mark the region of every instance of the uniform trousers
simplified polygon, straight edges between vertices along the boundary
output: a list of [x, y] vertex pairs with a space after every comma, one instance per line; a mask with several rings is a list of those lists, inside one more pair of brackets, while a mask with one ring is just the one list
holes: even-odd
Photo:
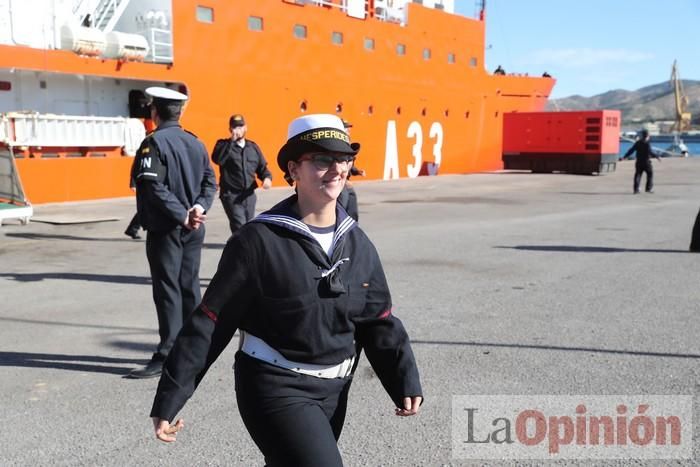
[[636, 164], [635, 167], [634, 184], [633, 189], [635, 193], [639, 192], [640, 183], [641, 183], [642, 174], [646, 172], [646, 186], [645, 191], [650, 192], [653, 188], [653, 169], [651, 161], [641, 164]]
[[205, 228], [202, 224], [198, 230], [190, 230], [179, 226], [172, 230], [164, 232], [156, 232], [148, 231], [146, 241], [146, 251], [151, 273], [153, 297], [156, 306], [160, 339], [154, 359], [165, 359], [171, 349], [184, 322], [201, 300], [199, 273], [202, 246], [205, 235]]
[[235, 372], [235, 385], [237, 402], [242, 419], [249, 433], [264, 456], [267, 467], [342, 467], [342, 461], [337, 445], [343, 426], [352, 376], [344, 378], [326, 379], [301, 374], [268, 364], [239, 351], [236, 355]]
[[254, 217], [257, 197], [254, 191], [249, 190], [242, 192], [234, 192], [228, 191], [221, 194], [220, 198], [225, 212], [228, 218], [231, 232], [233, 235], [243, 225]]
[[689, 246], [690, 251], [695, 252], [700, 252], [700, 210], [696, 217], [696, 219], [692, 230], [690, 248]]
[[137, 234], [141, 227], [138, 212], [136, 213], [135, 213], [125, 231], [126, 235], [133, 235]]

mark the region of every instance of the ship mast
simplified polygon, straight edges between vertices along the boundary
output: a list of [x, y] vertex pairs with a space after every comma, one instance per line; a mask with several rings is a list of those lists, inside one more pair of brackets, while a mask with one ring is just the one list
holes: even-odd
[[486, 0], [476, 0], [476, 9], [478, 13], [478, 17], [480, 21], [484, 21], [485, 19], [486, 7]]
[[684, 93], [682, 83], [678, 69], [676, 60], [674, 60], [670, 80], [671, 85], [674, 92], [675, 108], [675, 122], [673, 127], [673, 131], [680, 132], [685, 130], [689, 126], [691, 118], [691, 114], [687, 112], [688, 98]]

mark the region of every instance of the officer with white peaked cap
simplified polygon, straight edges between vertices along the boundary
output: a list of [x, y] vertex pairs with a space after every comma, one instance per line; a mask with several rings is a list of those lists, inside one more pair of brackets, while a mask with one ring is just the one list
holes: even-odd
[[145, 94], [155, 99], [159, 99], [177, 101], [185, 101], [189, 99], [187, 95], [169, 88], [161, 87], [150, 87], [145, 90]]
[[215, 176], [204, 144], [194, 135], [184, 130], [178, 122], [188, 96], [180, 92], [161, 87], [148, 87], [145, 93], [153, 99], [150, 105], [151, 116], [157, 126], [156, 130], [147, 136], [138, 150], [132, 171], [136, 186], [138, 216], [143, 227], [147, 232], [146, 251], [152, 277], [153, 297], [157, 312], [160, 341], [149, 363], [143, 368], [133, 370], [128, 376], [135, 378], [159, 377], [164, 362], [186, 318], [200, 302], [199, 267], [205, 232], [206, 211], [211, 207], [216, 190]]

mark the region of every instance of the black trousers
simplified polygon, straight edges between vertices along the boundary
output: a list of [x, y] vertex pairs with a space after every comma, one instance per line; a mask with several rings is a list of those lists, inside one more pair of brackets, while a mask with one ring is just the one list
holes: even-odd
[[352, 377], [331, 379], [323, 379], [300, 374], [265, 363], [239, 351], [236, 355], [235, 372], [236, 394], [239, 410], [246, 428], [264, 456], [267, 467], [342, 467], [342, 461], [337, 445], [345, 418], [347, 399]]
[[341, 192], [337, 200], [339, 204], [341, 204], [350, 217], [352, 217], [355, 221], [359, 221], [359, 211], [356, 192], [352, 186], [346, 183], [345, 187]]
[[700, 210], [696, 217], [695, 223], [692, 230], [691, 241], [690, 245], [689, 250], [693, 252], [700, 252]]
[[157, 311], [160, 340], [154, 358], [165, 358], [173, 346], [175, 339], [187, 317], [201, 301], [199, 274], [202, 246], [205, 235], [205, 228], [202, 224], [199, 229], [191, 231], [181, 227], [162, 233], [148, 231], [146, 241], [146, 252], [151, 272], [153, 296]]
[[639, 189], [642, 176], [643, 173], [646, 173], [646, 185], [645, 190], [648, 192], [653, 189], [653, 169], [651, 161], [649, 161], [645, 164], [635, 165], [634, 185], [633, 189], [635, 193], [639, 192]]
[[226, 214], [228, 218], [231, 232], [233, 235], [243, 225], [254, 217], [257, 197], [254, 191], [248, 191], [244, 192], [225, 192], [221, 194], [220, 198]]
[[138, 232], [141, 227], [139, 218], [138, 213], [135, 213], [125, 231], [125, 233], [130, 235], [138, 233]]

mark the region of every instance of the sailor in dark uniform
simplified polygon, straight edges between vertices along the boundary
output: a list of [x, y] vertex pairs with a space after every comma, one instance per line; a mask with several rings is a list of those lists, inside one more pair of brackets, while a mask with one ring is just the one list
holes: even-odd
[[145, 138], [136, 156], [134, 174], [136, 185], [138, 218], [147, 232], [146, 251], [152, 277], [153, 297], [157, 312], [160, 341], [150, 362], [143, 368], [133, 370], [128, 376], [135, 378], [146, 378], [160, 375], [165, 360], [184, 321], [200, 302], [201, 296], [199, 278], [201, 250], [205, 234], [206, 211], [211, 207], [216, 190], [215, 176], [209, 161], [208, 153], [202, 142], [194, 135], [182, 129], [179, 122], [186, 95], [167, 88], [152, 87], [145, 90], [152, 97], [151, 114], [158, 128]]
[[641, 130], [637, 141], [628, 150], [622, 158], [626, 159], [634, 152], [636, 152], [635, 168], [635, 172], [633, 184], [633, 193], [638, 195], [642, 174], [646, 172], [646, 193], [653, 193], [653, 168], [651, 158], [654, 157], [660, 160], [659, 156], [653, 152], [649, 141], [650, 137], [647, 130]]
[[[351, 176], [365, 176], [365, 171], [357, 167], [353, 164], [348, 174], [345, 187], [338, 198], [337, 201], [344, 209], [355, 221], [359, 221], [359, 210], [356, 192], [350, 181]], [[347, 133], [350, 134], [350, 129], [353, 125], [347, 120], [343, 119], [342, 122]], [[360, 143], [351, 143], [351, 148], [357, 152], [360, 150]]]
[[184, 424], [175, 417], [238, 329], [241, 335], [235, 366], [235, 387], [239, 410], [246, 428], [264, 456], [268, 466], [342, 466], [342, 460], [337, 445], [344, 421], [348, 394], [358, 347], [362, 349], [393, 402], [397, 416], [416, 415], [423, 399], [417, 366], [405, 328], [393, 312], [389, 289], [377, 251], [358, 224], [336, 203], [356, 154], [339, 118], [333, 115], [308, 115], [294, 120], [289, 127], [288, 140], [277, 156], [278, 165], [296, 186], [296, 193], [243, 226], [227, 243], [215, 275], [198, 308], [190, 316], [167, 359], [151, 411], [157, 438], [171, 443]]
[[256, 176], [262, 183], [262, 188], [266, 190], [270, 188], [272, 183], [272, 175], [268, 169], [266, 160], [260, 148], [254, 141], [246, 139], [247, 127], [244, 117], [240, 114], [233, 114], [229, 120], [229, 129], [231, 133], [231, 138], [218, 140], [212, 152], [212, 161], [220, 167], [220, 198], [226, 214], [229, 219], [229, 225], [232, 234], [236, 233], [242, 225], [251, 220], [254, 216], [257, 197], [255, 191], [257, 187]]

